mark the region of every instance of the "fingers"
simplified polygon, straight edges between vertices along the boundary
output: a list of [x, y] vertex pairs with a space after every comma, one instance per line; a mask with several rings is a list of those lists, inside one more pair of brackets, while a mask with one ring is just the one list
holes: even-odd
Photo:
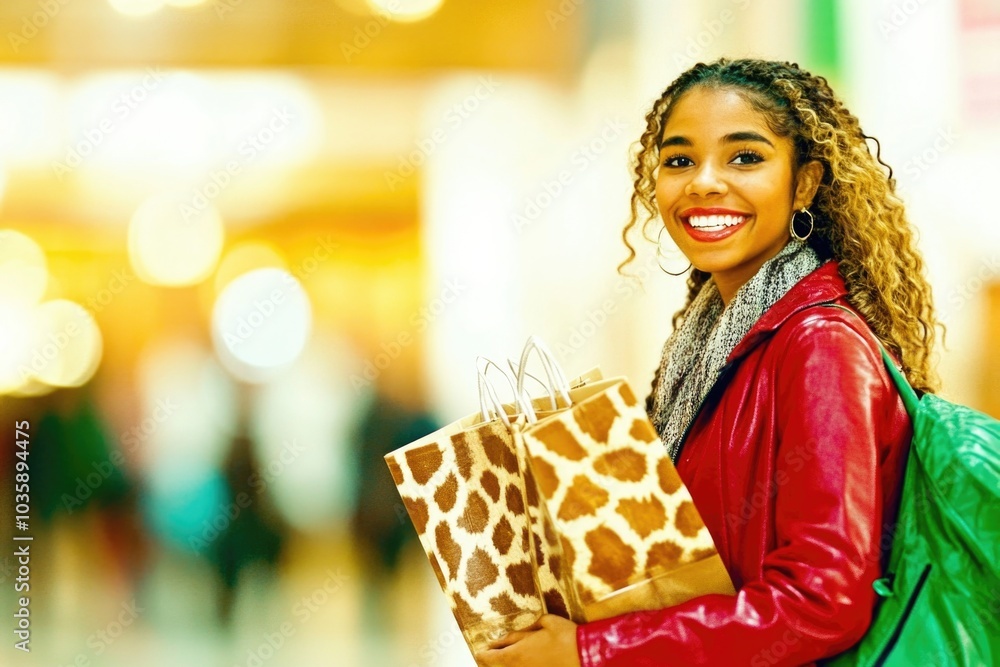
[[489, 643], [490, 649], [502, 648], [518, 642], [535, 632], [543, 628], [542, 621], [545, 617], [545, 614], [535, 620], [531, 625], [520, 630], [511, 632]]
[[474, 655], [475, 660], [480, 667], [509, 667], [511, 659], [510, 653], [502, 648], [491, 648], [491, 649], [479, 652]]
[[489, 649], [498, 649], [507, 647], [520, 641], [530, 635], [533, 631], [526, 630], [524, 631], [517, 631], [509, 633], [493, 641], [489, 645]]
[[540, 617], [536, 623], [537, 626], [541, 629], [550, 629], [567, 627], [571, 626], [575, 627], [577, 625], [574, 622], [559, 616], [551, 614], [547, 614]]

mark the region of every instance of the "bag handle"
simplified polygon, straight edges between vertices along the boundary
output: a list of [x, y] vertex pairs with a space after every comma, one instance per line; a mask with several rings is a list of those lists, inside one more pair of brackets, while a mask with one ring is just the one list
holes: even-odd
[[[873, 336], [878, 344], [884, 364], [902, 398], [906, 410], [911, 419], [914, 419], [919, 409], [920, 399], [884, 346], [877, 336]], [[839, 304], [833, 303], [827, 303], [822, 305], [841, 309], [863, 320], [856, 312]]]
[[514, 393], [514, 404], [516, 413], [524, 414], [529, 422], [538, 421], [530, 400], [524, 392], [518, 392], [514, 377], [499, 365], [487, 358], [479, 356], [476, 360], [478, 379], [480, 413], [485, 421], [488, 414], [493, 414], [504, 422], [506, 426], [510, 427], [510, 419], [500, 400], [495, 388], [489, 381], [487, 374], [491, 366], [501, 373]]
[[522, 351], [520, 361], [516, 369], [511, 363], [511, 370], [515, 372], [517, 380], [517, 395], [524, 396], [524, 380], [527, 375], [526, 368], [528, 360], [532, 352], [536, 353], [540, 360], [546, 375], [553, 410], [558, 409], [557, 397], [563, 400], [565, 406], [571, 405], [568, 382], [561, 368], [547, 345], [538, 336], [532, 335], [528, 338]]

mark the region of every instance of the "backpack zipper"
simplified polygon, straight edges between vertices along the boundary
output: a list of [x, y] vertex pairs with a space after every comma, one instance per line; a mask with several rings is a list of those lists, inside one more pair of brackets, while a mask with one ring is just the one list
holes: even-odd
[[904, 626], [925, 584], [931, 568], [931, 564], [927, 564], [924, 568], [908, 600], [905, 608], [891, 636], [879, 655], [878, 659], [874, 662], [873, 667], [882, 667], [888, 659], [892, 650], [898, 642]]

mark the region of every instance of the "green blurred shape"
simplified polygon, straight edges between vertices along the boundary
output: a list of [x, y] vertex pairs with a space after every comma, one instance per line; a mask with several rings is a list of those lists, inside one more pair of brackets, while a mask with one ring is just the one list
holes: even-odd
[[841, 73], [841, 32], [839, 7], [841, 0], [807, 0], [805, 4], [806, 39], [806, 54], [809, 69], [828, 78], [838, 78]]

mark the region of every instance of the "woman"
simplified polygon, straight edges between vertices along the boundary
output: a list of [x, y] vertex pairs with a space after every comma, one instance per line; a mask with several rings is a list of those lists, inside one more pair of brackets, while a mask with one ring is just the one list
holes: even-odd
[[687, 306], [677, 314], [647, 404], [650, 416], [702, 514], [737, 589], [736, 596], [706, 595], [668, 609], [635, 613], [578, 626], [562, 618], [545, 615], [533, 629], [508, 635], [480, 657], [483, 665], [525, 666], [748, 665], [803, 665], [838, 654], [858, 641], [870, 624], [884, 552], [889, 544], [911, 429], [904, 407], [883, 366], [876, 337], [895, 355], [914, 388], [931, 392], [937, 383], [928, 363], [936, 331], [929, 289], [902, 204], [862, 130], [824, 80], [792, 64], [752, 60], [723, 60], [693, 67], [671, 84], [649, 113], [636, 160], [632, 215], [624, 233], [632, 261], [636, 254], [626, 235], [638, 224], [640, 206], [653, 218], [658, 211], [665, 231], [692, 265]]

